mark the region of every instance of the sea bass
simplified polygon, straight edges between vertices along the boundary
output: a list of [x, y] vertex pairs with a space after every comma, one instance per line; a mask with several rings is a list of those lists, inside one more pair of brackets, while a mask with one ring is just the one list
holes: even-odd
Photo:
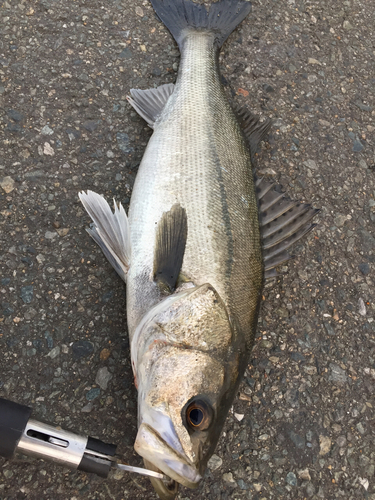
[[273, 275], [275, 267], [289, 258], [287, 248], [314, 226], [310, 222], [316, 211], [309, 206], [291, 201], [266, 181], [254, 179], [252, 157], [260, 140], [267, 134], [271, 122], [261, 122], [245, 110], [236, 116], [226, 98], [221, 82], [218, 60], [220, 48], [229, 35], [251, 10], [251, 4], [244, 0], [222, 0], [206, 8], [189, 0], [151, 0], [156, 13], [172, 33], [181, 50], [181, 60], [176, 85], [168, 84], [151, 90], [131, 90], [130, 103], [152, 128], [153, 132], [138, 171], [127, 217], [122, 206], [115, 204], [114, 214], [102, 196], [90, 191], [79, 195], [94, 224], [89, 231], [126, 284], [128, 329], [130, 337], [132, 366], [138, 391], [138, 432], [134, 449], [143, 457], [147, 467], [162, 471], [172, 481], [152, 480], [159, 497], [165, 500], [175, 498], [179, 483], [191, 488], [197, 487], [213, 452], [247, 363], [254, 339], [264, 276]]

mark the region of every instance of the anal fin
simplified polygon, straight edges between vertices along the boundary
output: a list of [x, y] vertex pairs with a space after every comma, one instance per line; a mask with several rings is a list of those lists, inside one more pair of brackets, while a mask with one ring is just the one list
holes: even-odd
[[132, 105], [135, 110], [148, 124], [153, 129], [155, 122], [160, 115], [173, 91], [174, 91], [174, 83], [165, 84], [158, 87], [144, 90], [136, 89], [131, 89], [130, 91], [131, 97], [127, 97], [128, 102]]
[[156, 233], [156, 240], [153, 272], [155, 281], [163, 291], [173, 292], [175, 288], [182, 265], [187, 239], [187, 219], [186, 210], [178, 204], [174, 204], [170, 211], [164, 213], [158, 225]]

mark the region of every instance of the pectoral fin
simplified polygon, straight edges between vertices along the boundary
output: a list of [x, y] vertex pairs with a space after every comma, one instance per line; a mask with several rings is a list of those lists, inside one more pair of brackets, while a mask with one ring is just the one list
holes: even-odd
[[130, 264], [131, 252], [130, 233], [128, 221], [125, 211], [121, 204], [117, 204], [114, 200], [114, 214], [104, 198], [95, 192], [87, 191], [87, 195], [84, 191], [79, 193], [79, 197], [84, 207], [93, 221], [93, 225], [87, 231], [94, 240], [100, 247], [109, 261], [121, 278], [125, 281]]
[[157, 226], [156, 235], [156, 240], [153, 271], [154, 273], [154, 279], [158, 284], [162, 290], [172, 292], [175, 288], [176, 284], [182, 265], [187, 239], [187, 219], [186, 210], [178, 204], [174, 204], [169, 212], [165, 212]]

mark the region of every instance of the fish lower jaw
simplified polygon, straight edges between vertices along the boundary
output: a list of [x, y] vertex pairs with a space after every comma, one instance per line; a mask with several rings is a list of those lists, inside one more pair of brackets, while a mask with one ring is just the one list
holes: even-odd
[[160, 437], [149, 425], [142, 423], [139, 429], [134, 447], [135, 451], [149, 463], [173, 480], [191, 489], [195, 489], [202, 478], [195, 466], [188, 462], [187, 457], [186, 459], [176, 452], [166, 443]]

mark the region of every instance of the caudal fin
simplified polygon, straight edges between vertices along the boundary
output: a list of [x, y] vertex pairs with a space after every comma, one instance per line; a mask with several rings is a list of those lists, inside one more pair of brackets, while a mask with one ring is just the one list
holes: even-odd
[[195, 3], [191, 0], [151, 0], [154, 9], [160, 19], [164, 23], [180, 46], [187, 29], [208, 30], [214, 34], [217, 46], [221, 47], [231, 33], [243, 20], [251, 10], [251, 5], [250, 1], [244, 0], [221, 0], [211, 5], [208, 12], [204, 5]]

